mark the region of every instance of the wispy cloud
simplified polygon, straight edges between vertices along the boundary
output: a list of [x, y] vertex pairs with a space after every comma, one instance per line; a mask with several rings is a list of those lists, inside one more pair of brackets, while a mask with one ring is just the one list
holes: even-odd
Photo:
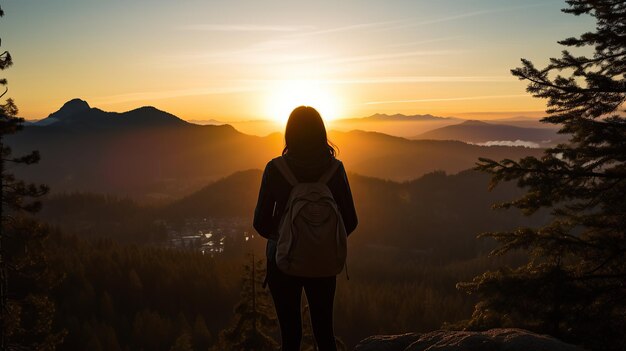
[[349, 55], [343, 56], [333, 56], [327, 53], [309, 52], [301, 47], [298, 43], [291, 40], [284, 39], [261, 42], [238, 50], [215, 51], [180, 54], [170, 57], [169, 61], [179, 62], [180, 60], [199, 64], [214, 64], [225, 63], [230, 64], [234, 63], [260, 65], [267, 64], [271, 65], [293, 63], [315, 63], [315, 65], [335, 65], [368, 62], [383, 62], [403, 58], [425, 56], [437, 56], [463, 53], [466, 50], [419, 50], [395, 52], [382, 54]]
[[252, 65], [277, 64], [304, 62], [324, 58], [318, 53], [308, 54], [299, 50], [291, 50], [299, 43], [293, 39], [274, 39], [259, 42], [239, 49], [229, 50], [204, 51], [184, 53], [180, 53], [170, 56], [164, 57], [163, 61], [175, 64], [182, 62], [193, 64], [248, 64]]
[[420, 50], [416, 51], [400, 52], [384, 54], [362, 55], [351, 56], [334, 58], [326, 60], [322, 63], [334, 64], [363, 62], [370, 61], [384, 61], [401, 58], [423, 56], [429, 56], [444, 55], [457, 54], [464, 51], [458, 50]]
[[512, 98], [529, 97], [529, 94], [516, 94], [514, 95], [498, 95], [478, 96], [464, 97], [442, 98], [416, 99], [400, 100], [395, 100], [377, 101], [367, 102], [364, 104], [369, 105], [391, 104], [404, 103], [412, 103], [431, 102], [454, 101], [482, 100], [491, 99], [501, 99]]
[[516, 79], [511, 76], [393, 76], [389, 77], [368, 77], [356, 79], [350, 79], [328, 80], [327, 83], [332, 84], [384, 84], [407, 83], [430, 83], [441, 82], [445, 83], [449, 82], [452, 83], [475, 82], [508, 82]]
[[[256, 91], [263, 91], [275, 87], [280, 80], [268, 79], [238, 79], [233, 80], [223, 80], [207, 82], [212, 87], [201, 87], [185, 89], [176, 89], [153, 91], [145, 91], [104, 96], [95, 96], [87, 98], [95, 104], [113, 104], [140, 101], [149, 101], [190, 96], [201, 96], [244, 93]], [[417, 77], [373, 77], [361, 79], [344, 79], [314, 80], [315, 84], [325, 85], [402, 83], [419, 82], [482, 82], [499, 81], [509, 77], [488, 76], [484, 77], [478, 76], [419, 76]], [[501, 95], [499, 96], [486, 96], [451, 98], [380, 101], [367, 102], [368, 105], [420, 102], [471, 100], [499, 98], [524, 97], [529, 95]]]
[[[464, 83], [487, 82], [508, 82], [516, 78], [509, 76], [385, 76], [377, 77], [373, 77], [337, 79], [303, 79], [302, 81], [321, 86], [342, 85], [377, 84], [419, 83]], [[212, 83], [219, 85], [252, 86], [260, 88], [274, 87], [279, 83], [287, 81], [291, 81], [291, 79], [235, 79], [233, 80], [223, 80]], [[501, 97], [518, 96], [528, 96], [526, 95], [505, 95]], [[482, 98], [488, 98], [486, 97], [474, 97], [471, 99]], [[382, 102], [371, 102], [371, 104], [384, 103]], [[469, 99], [467, 98], [452, 98], [455, 99]], [[389, 103], [396, 102], [391, 100]], [[409, 102], [414, 100], [406, 100]]]
[[[526, 9], [538, 7], [542, 7], [550, 5], [550, 4], [546, 2], [541, 3], [527, 4], [523, 5], [501, 8], [474, 11], [448, 16], [421, 21], [409, 23], [402, 25], [385, 28], [388, 29], [399, 29], [447, 22], [469, 18], [474, 17], [491, 14], [499, 13], [516, 11]], [[409, 20], [406, 20], [402, 22], [409, 22]]]
[[474, 11], [466, 13], [460, 14], [429, 20], [419, 22], [414, 25], [425, 25], [438, 23], [451, 21], [473, 17], [488, 14], [506, 11], [512, 11], [508, 9], [495, 9], [493, 10], [488, 10]]
[[239, 86], [227, 87], [198, 88], [156, 91], [150, 91], [121, 94], [114, 95], [89, 97], [89, 101], [91, 101], [95, 104], [112, 104], [139, 101], [145, 101], [158, 100], [178, 97], [228, 94], [248, 92], [260, 90], [261, 88], [257, 86], [248, 84]]
[[447, 37], [428, 39], [415, 41], [399, 43], [390, 45], [387, 47], [405, 47], [421, 45], [426, 44], [442, 42], [455, 40], [456, 39], [462, 38], [464, 36], [449, 36], [451, 37]]
[[378, 22], [361, 23], [350, 25], [337, 27], [305, 32], [292, 34], [292, 36], [302, 37], [313, 36], [335, 33], [342, 32], [353, 31], [371, 28], [376, 28], [380, 29], [385, 28], [390, 28], [405, 21], [382, 21]]
[[304, 25], [265, 25], [243, 24], [194, 24], [178, 27], [182, 30], [195, 31], [233, 32], [294, 32], [314, 29], [316, 27]]

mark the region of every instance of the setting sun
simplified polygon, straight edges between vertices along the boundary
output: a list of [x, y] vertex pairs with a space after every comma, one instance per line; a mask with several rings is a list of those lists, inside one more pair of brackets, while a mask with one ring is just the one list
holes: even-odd
[[309, 80], [280, 80], [271, 86], [271, 93], [268, 94], [266, 101], [266, 110], [267, 118], [271, 119], [281, 124], [285, 124], [291, 112], [295, 107], [303, 105], [313, 107], [318, 110], [322, 117], [327, 122], [333, 120], [339, 117], [342, 112], [338, 97], [330, 86], [325, 86], [322, 82]]

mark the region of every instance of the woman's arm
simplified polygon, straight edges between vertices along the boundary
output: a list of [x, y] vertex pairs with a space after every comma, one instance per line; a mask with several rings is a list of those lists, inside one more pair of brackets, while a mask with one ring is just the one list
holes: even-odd
[[275, 208], [276, 202], [269, 188], [268, 171], [271, 162], [267, 164], [263, 173], [258, 199], [254, 214], [253, 226], [258, 233], [265, 238], [270, 239], [273, 235], [273, 213]]
[[348, 235], [356, 229], [358, 222], [356, 211], [346, 172], [342, 162], [332, 180], [334, 184], [332, 184], [336, 191], [332, 192], [343, 219], [346, 231]]

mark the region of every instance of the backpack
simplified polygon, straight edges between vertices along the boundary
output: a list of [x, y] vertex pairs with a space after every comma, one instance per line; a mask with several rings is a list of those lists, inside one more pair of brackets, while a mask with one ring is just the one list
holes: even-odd
[[279, 269], [285, 273], [291, 275], [305, 277], [326, 277], [339, 274], [342, 270], [346, 263], [347, 249], [347, 235], [343, 221], [337, 205], [330, 190], [326, 184], [339, 167], [341, 161], [333, 159], [330, 167], [317, 182], [299, 183], [283, 157], [277, 157], [274, 162], [280, 172], [293, 187], [290, 194], [279, 224], [276, 254], [276, 263]]

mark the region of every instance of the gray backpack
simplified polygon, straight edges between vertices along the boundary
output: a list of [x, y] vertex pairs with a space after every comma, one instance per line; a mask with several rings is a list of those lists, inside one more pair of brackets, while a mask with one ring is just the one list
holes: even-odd
[[278, 169], [293, 187], [280, 222], [278, 230], [279, 237], [277, 242], [276, 261], [278, 268], [286, 274], [305, 277], [325, 277], [339, 274], [345, 265], [347, 253], [347, 236], [345, 228], [340, 212], [327, 183], [340, 165], [340, 160], [333, 159], [332, 164], [317, 182], [309, 183], [299, 183], [282, 156], [273, 160]]

